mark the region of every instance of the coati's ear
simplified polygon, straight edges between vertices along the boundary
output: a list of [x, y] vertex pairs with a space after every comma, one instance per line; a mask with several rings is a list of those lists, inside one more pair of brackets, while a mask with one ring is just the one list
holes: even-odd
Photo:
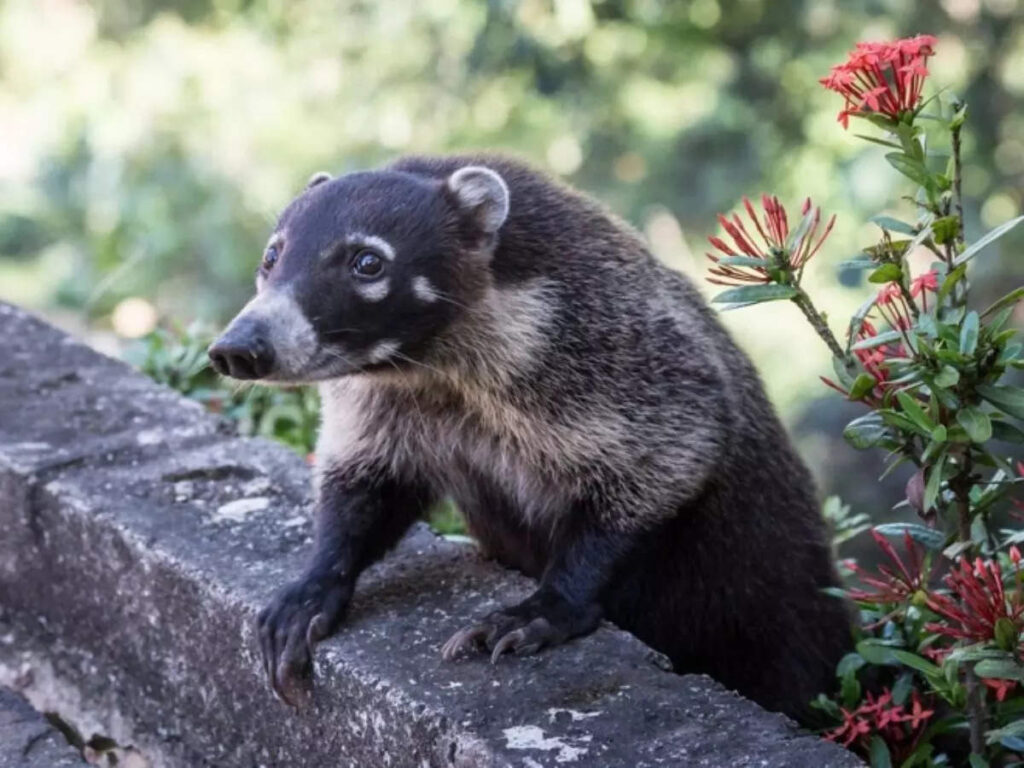
[[446, 185], [460, 211], [474, 220], [482, 233], [492, 235], [497, 232], [508, 217], [510, 196], [508, 186], [500, 175], [489, 168], [482, 166], [466, 166], [454, 172], [447, 180]]
[[331, 173], [321, 171], [313, 174], [309, 179], [306, 185], [305, 189], [310, 189], [320, 184], [332, 179]]

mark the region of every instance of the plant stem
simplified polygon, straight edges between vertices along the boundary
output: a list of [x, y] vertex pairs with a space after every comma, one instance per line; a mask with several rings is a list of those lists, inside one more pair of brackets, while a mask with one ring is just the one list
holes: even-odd
[[985, 727], [983, 703], [981, 685], [972, 667], [968, 667], [965, 672], [967, 695], [967, 705], [969, 716], [969, 728], [971, 752], [984, 757], [984, 735]]
[[[965, 671], [965, 683], [967, 694], [967, 710], [971, 751], [976, 754], [984, 756], [985, 713], [982, 687], [971, 665], [967, 665]], [[963, 452], [961, 469], [949, 482], [950, 490], [954, 493], [958, 527], [958, 537], [961, 542], [971, 543], [971, 507], [969, 494], [971, 483], [972, 462], [970, 448]]]
[[803, 288], [798, 286], [798, 294], [792, 300], [801, 310], [819, 336], [826, 344], [834, 356], [843, 361], [847, 368], [851, 369], [855, 366], [852, 359], [842, 348], [828, 326], [824, 318], [815, 308], [810, 298]]
[[965, 242], [963, 208], [962, 203], [962, 172], [961, 149], [961, 132], [962, 126], [957, 126], [951, 129], [952, 149], [954, 166], [953, 183], [955, 205], [958, 222], [958, 241], [961, 245]]

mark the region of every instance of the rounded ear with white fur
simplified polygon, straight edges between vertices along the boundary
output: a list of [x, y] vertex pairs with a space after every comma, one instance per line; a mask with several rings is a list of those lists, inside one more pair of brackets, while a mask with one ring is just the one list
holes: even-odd
[[314, 173], [309, 179], [305, 187], [307, 190], [332, 179], [332, 177], [330, 173], [321, 170], [320, 172]]
[[488, 235], [494, 235], [506, 220], [509, 212], [510, 198], [508, 186], [498, 173], [484, 166], [465, 166], [452, 173], [445, 183], [461, 213], [473, 221], [481, 233]]

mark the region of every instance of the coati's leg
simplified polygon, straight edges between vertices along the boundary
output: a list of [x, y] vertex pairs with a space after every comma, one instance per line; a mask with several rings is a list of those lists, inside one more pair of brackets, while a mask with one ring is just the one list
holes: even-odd
[[350, 475], [342, 471], [324, 473], [316, 513], [315, 550], [306, 571], [299, 579], [280, 590], [258, 617], [258, 632], [264, 667], [272, 689], [286, 702], [294, 704], [312, 670], [312, 652], [316, 644], [336, 632], [348, 607], [358, 575], [393, 546], [430, 503], [430, 496], [425, 489], [396, 480], [385, 473]]
[[442, 649], [443, 656], [449, 661], [468, 649], [484, 646], [491, 651], [492, 664], [506, 651], [524, 655], [535, 653], [543, 647], [558, 645], [573, 637], [588, 634], [597, 628], [602, 616], [599, 600], [618, 562], [631, 547], [633, 538], [625, 532], [604, 530], [580, 509], [558, 538], [537, 590], [519, 605], [491, 613], [481, 622], [464, 629], [452, 636]]

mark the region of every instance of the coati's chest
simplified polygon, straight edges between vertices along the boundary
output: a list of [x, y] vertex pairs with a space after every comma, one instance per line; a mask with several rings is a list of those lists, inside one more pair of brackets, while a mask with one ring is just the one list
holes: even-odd
[[317, 461], [337, 466], [351, 461], [383, 464], [404, 475], [428, 481], [438, 494], [453, 496], [464, 507], [473, 506], [485, 483], [489, 493], [501, 493], [529, 521], [538, 523], [556, 515], [600, 475], [605, 475], [625, 459], [624, 435], [627, 426], [622, 419], [593, 409], [554, 414], [528, 410], [499, 395], [470, 389], [455, 390], [442, 387], [413, 387], [390, 383], [382, 377], [366, 376], [332, 382], [321, 387], [323, 414]]

